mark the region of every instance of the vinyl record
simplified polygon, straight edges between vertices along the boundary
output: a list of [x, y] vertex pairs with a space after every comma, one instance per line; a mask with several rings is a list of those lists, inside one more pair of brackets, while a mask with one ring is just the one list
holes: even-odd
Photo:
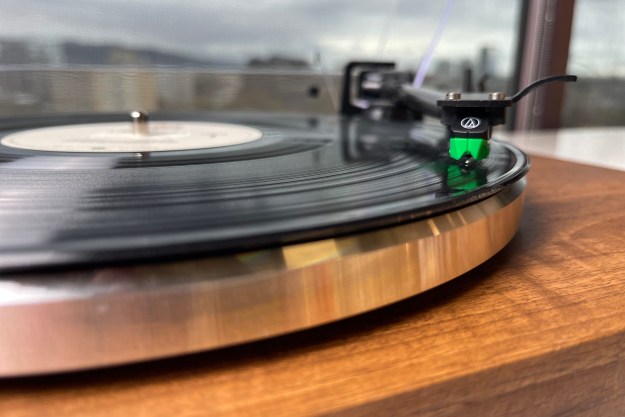
[[435, 124], [375, 122], [364, 120], [332, 117], [240, 114], [153, 114], [147, 132], [139, 134], [125, 115], [84, 115], [0, 120], [0, 192], [2, 196], [0, 219], [0, 270], [24, 270], [57, 266], [162, 260], [275, 246], [364, 231], [447, 212], [483, 200], [524, 176], [529, 162], [523, 154], [507, 144], [492, 140], [490, 157], [470, 167], [460, 167], [448, 157], [443, 129]]

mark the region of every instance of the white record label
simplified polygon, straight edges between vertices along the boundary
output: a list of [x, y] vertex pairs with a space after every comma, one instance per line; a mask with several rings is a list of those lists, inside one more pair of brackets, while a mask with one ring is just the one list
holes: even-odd
[[262, 132], [258, 129], [241, 125], [207, 122], [194, 122], [150, 121], [149, 132], [145, 134], [134, 133], [130, 122], [120, 122], [61, 126], [27, 130], [7, 135], [0, 142], [9, 147], [32, 150], [58, 152], [92, 152], [96, 153], [119, 152], [151, 152], [202, 149], [237, 145], [252, 142], [262, 137]]

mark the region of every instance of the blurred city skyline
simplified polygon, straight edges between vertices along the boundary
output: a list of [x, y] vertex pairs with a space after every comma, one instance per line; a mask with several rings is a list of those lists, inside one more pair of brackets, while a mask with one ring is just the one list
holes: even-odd
[[[6, 0], [0, 20], [0, 39], [21, 41], [49, 49], [51, 56], [61, 43], [74, 43], [92, 45], [118, 46], [125, 49], [158, 51], [220, 66], [243, 66], [254, 58], [284, 57], [308, 62], [316, 69], [337, 72], [350, 60], [373, 59], [394, 60], [404, 69], [416, 69], [436, 27], [446, 2], [392, 0], [388, 1], [372, 0], [268, 0], [251, 3], [238, 0], [217, 3], [194, 0], [179, 2], [168, 0], [86, 0], [79, 2], [64, 0]], [[488, 48], [496, 59], [492, 70], [503, 76], [511, 71], [519, 7], [519, 0], [508, 2], [504, 8], [498, 0], [481, 1], [455, 0], [448, 23], [434, 55], [434, 61], [455, 63], [475, 61], [483, 48]]]
[[[397, 61], [402, 68], [416, 68], [430, 40], [446, 1], [408, 0], [274, 0], [213, 2], [200, 0], [177, 1], [173, 0], [85, 0], [78, 2], [67, 0], [5, 0], [0, 18], [0, 39], [24, 41], [31, 44], [46, 45], [50, 48], [65, 42], [93, 45], [116, 45], [124, 48], [156, 50], [201, 61], [240, 66], [254, 58], [276, 56], [284, 56], [310, 62], [330, 72], [337, 72], [346, 61], [357, 59], [384, 59]], [[497, 75], [508, 75], [512, 65], [518, 21], [519, 1], [484, 0], [479, 2], [468, 0], [454, 0], [448, 24], [434, 55], [434, 60], [452, 62], [475, 61], [480, 48], [488, 47], [495, 56]], [[610, 23], [625, 21], [625, 4], [617, 0], [577, 0], [570, 51], [569, 72], [596, 77], [625, 77], [625, 53], [621, 47], [625, 39], [625, 25]]]

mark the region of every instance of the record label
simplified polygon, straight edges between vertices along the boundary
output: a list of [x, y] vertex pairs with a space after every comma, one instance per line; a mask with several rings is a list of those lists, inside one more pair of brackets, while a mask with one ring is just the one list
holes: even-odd
[[258, 129], [246, 126], [222, 123], [186, 121], [182, 122], [161, 121], [150, 123], [148, 134], [140, 134], [133, 132], [131, 123], [118, 122], [50, 127], [28, 130], [7, 135], [1, 141], [2, 145], [21, 149], [54, 152], [87, 152], [100, 153], [123, 152], [147, 152], [174, 151], [223, 147], [243, 144], [255, 141], [262, 137], [262, 132]]

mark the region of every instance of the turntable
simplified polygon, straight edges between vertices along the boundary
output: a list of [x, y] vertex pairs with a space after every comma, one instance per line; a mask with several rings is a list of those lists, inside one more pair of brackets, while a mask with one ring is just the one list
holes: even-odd
[[[520, 222], [528, 158], [513, 146], [490, 138], [493, 125], [504, 122], [505, 108], [515, 101], [499, 95], [485, 97], [448, 95], [433, 104], [431, 92], [390, 86], [398, 77], [387, 64], [356, 63], [348, 66], [341, 117], [251, 113], [145, 113], [30, 117], [0, 121], [1, 227], [0, 258], [1, 376], [40, 374], [129, 363], [224, 347], [317, 326], [381, 307], [438, 286], [480, 265], [504, 247], [514, 235]], [[419, 121], [428, 108], [442, 108], [443, 125]], [[383, 81], [372, 91], [370, 74]]]

